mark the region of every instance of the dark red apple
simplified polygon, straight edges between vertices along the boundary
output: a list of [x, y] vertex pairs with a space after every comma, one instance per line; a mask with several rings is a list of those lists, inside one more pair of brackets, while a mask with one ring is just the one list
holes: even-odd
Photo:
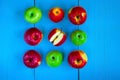
[[64, 12], [61, 8], [57, 7], [53, 8], [49, 11], [49, 17], [53, 22], [57, 22], [56, 23], [61, 21], [64, 17]]
[[54, 29], [49, 33], [48, 38], [51, 43], [53, 43], [53, 45], [58, 46], [62, 45], [65, 41], [66, 39], [66, 34], [64, 32], [57, 28]]
[[36, 51], [34, 50], [30, 50], [28, 51], [24, 54], [23, 61], [26, 66], [30, 68], [34, 68], [38, 67], [41, 63], [42, 57], [41, 59], [41, 55]]
[[68, 58], [68, 62], [70, 65], [71, 66], [74, 68], [83, 68], [86, 64], [88, 59], [87, 56], [83, 51], [79, 50], [74, 50], [76, 51], [72, 51], [69, 55]]
[[84, 23], [86, 21], [87, 15], [85, 9], [79, 6], [75, 6], [77, 7], [72, 7], [74, 8], [70, 9], [68, 15], [69, 19], [71, 22], [72, 23], [76, 25], [80, 25]]
[[24, 35], [24, 39], [28, 44], [33, 46], [39, 44], [43, 37], [43, 35], [41, 31], [39, 29], [35, 28], [31, 28], [27, 30]]

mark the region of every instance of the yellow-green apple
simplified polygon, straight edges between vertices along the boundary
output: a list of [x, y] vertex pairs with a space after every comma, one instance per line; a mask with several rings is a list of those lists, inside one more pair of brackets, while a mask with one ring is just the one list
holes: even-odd
[[57, 50], [52, 50], [54, 51], [50, 51], [47, 55], [46, 57], [46, 61], [48, 65], [48, 66], [53, 67], [57, 67], [61, 65], [63, 58], [63, 56], [61, 52]]
[[80, 50], [74, 50], [76, 51], [72, 51], [69, 55], [68, 58], [68, 62], [70, 65], [71, 66], [74, 68], [83, 68], [86, 64], [88, 60], [87, 55], [85, 54], [86, 53]]
[[42, 16], [42, 12], [39, 8], [35, 7], [31, 7], [29, 8], [25, 11], [25, 12], [24, 16], [26, 20], [27, 21], [33, 24], [37, 23], [41, 18]]
[[73, 8], [69, 10], [68, 15], [68, 19], [69, 17], [70, 22], [76, 25], [80, 25], [84, 23], [85, 22], [87, 17], [86, 10], [83, 8], [79, 6], [75, 6], [77, 7], [73, 7]]
[[34, 68], [38, 67], [41, 63], [42, 57], [41, 56], [37, 51], [33, 50], [30, 50], [26, 52], [23, 57], [23, 61], [26, 66], [30, 68]]
[[53, 8], [49, 11], [49, 17], [53, 22], [57, 22], [56, 23], [61, 21], [64, 17], [64, 12], [61, 8], [57, 7]]
[[62, 45], [65, 41], [66, 39], [66, 34], [64, 32], [57, 28], [54, 29], [49, 33], [48, 38], [51, 43], [53, 43], [53, 45], [58, 46]]
[[76, 45], [77, 46], [79, 46], [85, 43], [87, 39], [87, 36], [85, 32], [81, 30], [76, 30], [74, 31], [73, 31], [71, 35], [71, 39], [72, 43]]
[[43, 37], [43, 35], [41, 31], [39, 29], [35, 28], [31, 28], [27, 30], [24, 35], [24, 39], [28, 44], [33, 46], [39, 44]]

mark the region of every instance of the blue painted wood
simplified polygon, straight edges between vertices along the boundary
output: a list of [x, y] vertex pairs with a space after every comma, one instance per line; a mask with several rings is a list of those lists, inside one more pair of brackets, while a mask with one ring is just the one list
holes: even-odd
[[[120, 68], [120, 62], [119, 58], [120, 54], [120, 30], [119, 32], [120, 27], [120, 23], [119, 19], [120, 19], [119, 13], [120, 15], [119, 5], [120, 1], [118, 0], [80, 0], [80, 5], [86, 9], [88, 16], [87, 20], [84, 24], [80, 26], [80, 29], [85, 31], [86, 32], [88, 36], [88, 40], [87, 41], [84, 45], [80, 46], [80, 49], [85, 51], [89, 58], [88, 63], [84, 68], [80, 70], [80, 80], [120, 80], [120, 76], [119, 75], [120, 71], [119, 66]], [[36, 70], [36, 80], [77, 80], [77, 70], [70, 67], [67, 62], [67, 57], [69, 53], [73, 50], [77, 49], [77, 47], [72, 44], [70, 40], [70, 35], [72, 31], [77, 29], [79, 27], [77, 27], [69, 22], [67, 15], [69, 9], [76, 5], [77, 5], [77, 0], [36, 0], [36, 6], [42, 10], [43, 14], [43, 16], [40, 22], [36, 24], [36, 27], [40, 29], [44, 34], [44, 38], [41, 43], [37, 46], [36, 45], [35, 50], [39, 51], [42, 55], [43, 58], [41, 66], [39, 66]], [[1, 8], [0, 15], [1, 13], [0, 22], [0, 62], [0, 80], [33, 80], [33, 69], [30, 69], [25, 66], [22, 61], [22, 58], [25, 52], [26, 51], [30, 49], [34, 49], [34, 47], [30, 46], [24, 42], [23, 37], [25, 31], [30, 28], [34, 26], [33, 25], [28, 23], [24, 20], [24, 11], [29, 7], [33, 6], [33, 0], [0, 0], [0, 10]], [[53, 46], [48, 40], [47, 37], [48, 34], [51, 29], [55, 28], [55, 27], [64, 29], [62, 30], [67, 33], [67, 40], [62, 46], [58, 47]], [[64, 54], [64, 60], [61, 66], [57, 68], [52, 68], [48, 67], [45, 61], [46, 54], [52, 50], [59, 50], [63, 52]], [[62, 8], [65, 12], [65, 17], [63, 21], [57, 24], [54, 23], [49, 20], [48, 16], [48, 12], [52, 7], [56, 7], [57, 6]]]

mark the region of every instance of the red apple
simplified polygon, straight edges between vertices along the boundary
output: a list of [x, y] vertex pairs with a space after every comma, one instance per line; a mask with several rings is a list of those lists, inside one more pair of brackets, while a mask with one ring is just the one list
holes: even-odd
[[80, 25], [84, 23], [86, 21], [87, 15], [85, 9], [79, 6], [75, 7], [74, 6], [71, 10], [70, 8], [68, 15], [69, 19], [71, 22], [72, 23], [76, 25]]
[[66, 34], [64, 32], [57, 28], [54, 29], [49, 33], [48, 38], [51, 43], [53, 43], [53, 45], [58, 46], [62, 45], [65, 41], [66, 39]]
[[76, 51], [73, 51], [69, 54], [68, 59], [68, 63], [74, 68], [83, 68], [86, 64], [88, 59], [87, 56], [83, 51], [79, 50], [74, 50]]
[[42, 60], [41, 56], [37, 51], [33, 50], [30, 50], [28, 51], [24, 54], [23, 61], [26, 66], [30, 68], [34, 68], [38, 67], [41, 63], [41, 58]]
[[49, 11], [49, 17], [53, 22], [57, 22], [56, 23], [61, 21], [64, 17], [64, 12], [61, 8], [57, 7], [53, 8]]
[[24, 35], [24, 39], [28, 44], [33, 46], [39, 44], [43, 37], [43, 35], [41, 31], [39, 29], [35, 28], [31, 28], [27, 30]]

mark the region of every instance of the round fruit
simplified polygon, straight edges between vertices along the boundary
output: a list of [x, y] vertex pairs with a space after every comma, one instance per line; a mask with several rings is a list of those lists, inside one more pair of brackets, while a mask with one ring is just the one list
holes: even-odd
[[72, 23], [76, 25], [80, 25], [84, 23], [86, 21], [87, 15], [85, 9], [79, 6], [75, 7], [74, 6], [71, 10], [70, 8], [68, 15], [69, 19], [71, 22]]
[[36, 7], [31, 7], [29, 8], [25, 11], [25, 12], [24, 16], [26, 20], [27, 21], [33, 24], [37, 23], [41, 18], [42, 17], [42, 13], [41, 10]]
[[33, 46], [39, 44], [43, 37], [43, 35], [41, 31], [39, 29], [35, 28], [31, 28], [27, 30], [24, 35], [24, 39], [28, 44]]
[[63, 58], [62, 53], [56, 50], [52, 50], [54, 51], [49, 52], [47, 56], [46, 55], [46, 60], [47, 64], [51, 67], [57, 67], [61, 65]]
[[58, 46], [62, 45], [65, 41], [66, 39], [66, 34], [64, 32], [57, 28], [54, 29], [49, 33], [48, 38], [51, 43], [53, 43], [53, 45]]
[[68, 58], [68, 62], [70, 65], [71, 66], [74, 68], [83, 68], [86, 64], [88, 59], [87, 56], [83, 51], [79, 50], [74, 50], [76, 51], [72, 51], [69, 55]]
[[24, 55], [23, 60], [23, 61], [26, 66], [30, 68], [34, 68], [38, 67], [41, 63], [41, 59], [42, 59], [40, 54], [36, 51], [32, 50], [27, 51]]
[[85, 43], [87, 39], [87, 36], [85, 32], [81, 30], [75, 30], [73, 33], [72, 31], [71, 38], [72, 43], [76, 45], [77, 46], [79, 46]]
[[49, 17], [53, 22], [57, 22], [56, 23], [61, 21], [64, 17], [64, 12], [61, 8], [57, 7], [53, 8], [49, 11]]

